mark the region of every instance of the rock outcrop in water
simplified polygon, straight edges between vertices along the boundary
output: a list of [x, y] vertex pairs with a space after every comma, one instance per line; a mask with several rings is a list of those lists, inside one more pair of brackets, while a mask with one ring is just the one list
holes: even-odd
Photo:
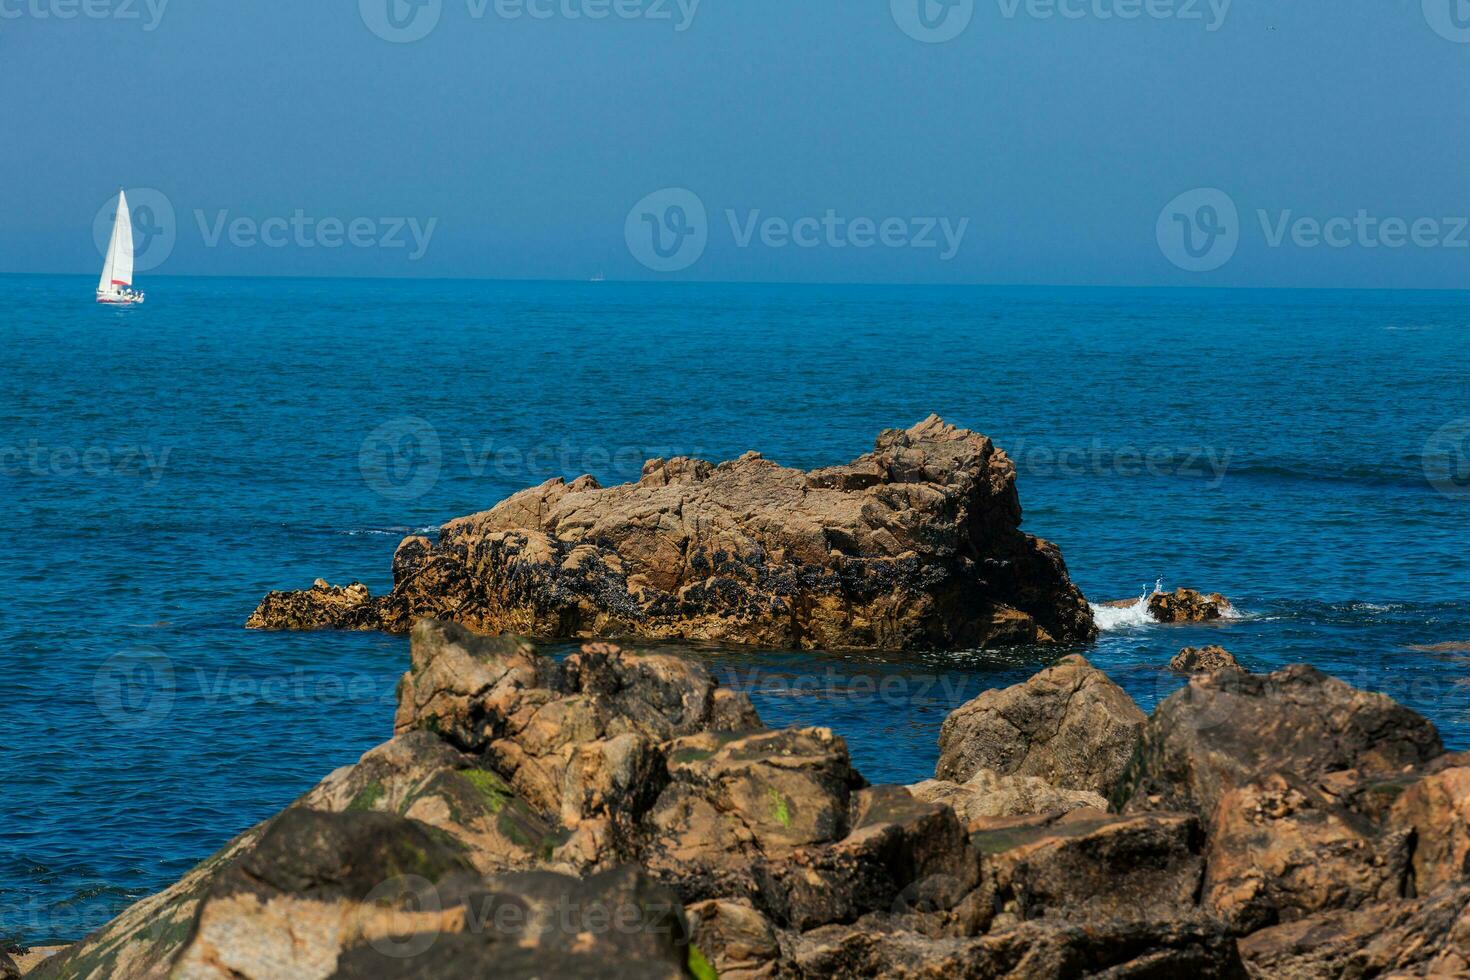
[[846, 465], [806, 472], [781, 466], [752, 453], [719, 465], [686, 458], [649, 461], [638, 483], [602, 489], [591, 477], [553, 482], [516, 494], [491, 510], [445, 524], [436, 544], [421, 536], [403, 540], [393, 559], [394, 589], [378, 598], [358, 583], [339, 589], [320, 581], [308, 591], [270, 593], [246, 624], [259, 629], [378, 629], [404, 633], [420, 617], [456, 621], [478, 632], [564, 637], [685, 638], [774, 647], [827, 649], [941, 647], [1085, 641], [1096, 635], [1090, 608], [1070, 581], [1058, 548], [1022, 532], [1014, 464], [988, 438], [930, 418], [906, 431], [884, 431], [872, 452]]
[[1188, 674], [1205, 673], [1217, 673], [1223, 671], [1239, 671], [1243, 669], [1233, 655], [1223, 647], [1211, 645], [1200, 648], [1188, 647], [1183, 648], [1170, 661], [1169, 668], [1176, 673]]
[[1189, 623], [1217, 621], [1231, 615], [1233, 605], [1220, 593], [1204, 594], [1191, 589], [1180, 588], [1171, 593], [1155, 592], [1148, 598], [1148, 611], [1153, 618], [1164, 623]]
[[[1256, 977], [1424, 976], [1470, 970], [1470, 757], [1444, 755], [1433, 726], [1409, 710], [1300, 666], [1268, 675], [1198, 675], [1140, 723], [1089, 665], [1075, 657], [988, 701], [980, 713], [1017, 720], [1017, 745], [1049, 755], [1046, 774], [1093, 784], [1112, 771], [1117, 730], [1134, 739], [1107, 811], [1092, 791], [1058, 789], [1039, 777], [978, 768], [969, 783], [904, 787], [869, 786], [851, 766], [844, 741], [824, 728], [765, 730], [745, 696], [719, 688], [697, 662], [594, 643], [558, 664], [517, 638], [476, 636], [453, 624], [423, 621], [413, 629], [411, 667], [400, 686], [395, 738], [333, 774], [283, 813], [246, 832], [176, 883], [39, 967], [38, 978], [187, 978], [686, 977]], [[1083, 739], [1078, 719], [1112, 734]]]

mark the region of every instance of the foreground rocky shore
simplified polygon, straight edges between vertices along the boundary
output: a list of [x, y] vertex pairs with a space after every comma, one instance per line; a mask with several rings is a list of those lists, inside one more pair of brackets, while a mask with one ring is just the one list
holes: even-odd
[[1149, 717], [1082, 657], [1069, 656], [1017, 687], [984, 693], [944, 723], [937, 777], [913, 787], [869, 786], [851, 766], [844, 740], [825, 728], [765, 730], [744, 695], [719, 688], [697, 662], [594, 643], [558, 664], [515, 637], [479, 637], [451, 623], [422, 621], [412, 629], [411, 668], [400, 685], [394, 739], [329, 777], [286, 811], [243, 834], [180, 881], [39, 967], [40, 977], [727, 977], [1348, 977], [1462, 975], [1470, 969], [1470, 756], [1446, 755], [1433, 725], [1408, 709], [1302, 666], [1254, 676], [1227, 662], [1216, 674], [1197, 674]]
[[1014, 464], [987, 438], [931, 417], [910, 429], [880, 433], [874, 451], [849, 464], [806, 472], [781, 466], [754, 453], [717, 465], [694, 459], [651, 460], [638, 483], [602, 489], [592, 477], [552, 481], [510, 497], [489, 511], [451, 521], [441, 529], [437, 544], [423, 537], [406, 538], [394, 553], [392, 592], [375, 598], [361, 583], [338, 588], [320, 580], [310, 590], [268, 594], [246, 624], [259, 629], [368, 629], [404, 632], [420, 617], [458, 622], [479, 633], [591, 638], [698, 639], [781, 648], [922, 648], [1087, 641], [1096, 633], [1090, 608], [1070, 579], [1058, 548], [1022, 532]]

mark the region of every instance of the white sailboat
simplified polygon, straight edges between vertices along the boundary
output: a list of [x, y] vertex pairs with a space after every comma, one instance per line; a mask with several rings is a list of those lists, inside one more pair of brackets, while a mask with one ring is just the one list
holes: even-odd
[[118, 305], [140, 304], [144, 302], [144, 294], [131, 289], [134, 269], [134, 249], [131, 217], [124, 192], [120, 188], [118, 206], [102, 272], [96, 295], [97, 302]]

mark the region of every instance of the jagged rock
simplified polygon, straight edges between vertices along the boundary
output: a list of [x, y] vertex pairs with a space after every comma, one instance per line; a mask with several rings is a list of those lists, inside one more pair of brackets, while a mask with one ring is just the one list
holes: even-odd
[[1220, 593], [1203, 594], [1191, 589], [1181, 588], [1172, 593], [1156, 592], [1148, 598], [1148, 611], [1153, 618], [1164, 623], [1180, 623], [1207, 622], [1222, 619], [1230, 614], [1233, 605]]
[[1336, 980], [1373, 977], [1462, 977], [1470, 974], [1470, 885], [1463, 882], [1443, 887], [1423, 897], [1382, 903], [1351, 911], [1332, 911], [1255, 932], [1239, 941], [1240, 953], [1252, 976], [1261, 980]]
[[1414, 842], [1412, 866], [1414, 888], [1421, 893], [1427, 893], [1448, 883], [1470, 879], [1470, 753], [1438, 760], [1448, 764], [1440, 771], [1431, 773], [1409, 786], [1394, 804], [1388, 818], [1390, 826], [1407, 835], [1411, 834]]
[[334, 772], [294, 805], [329, 812], [380, 812], [406, 816], [444, 832], [463, 845], [467, 858], [482, 875], [530, 868], [553, 860], [569, 833], [520, 798], [498, 773], [427, 732], [414, 731], [367, 752], [357, 764]]
[[851, 768], [845, 743], [826, 729], [803, 729], [745, 735], [707, 733], [681, 738], [669, 744], [666, 757], [668, 782], [647, 815], [642, 855], [647, 867], [660, 879], [674, 885], [687, 902], [722, 897], [755, 898], [761, 890], [762, 863], [790, 856], [799, 847], [839, 840], [848, 832], [850, 795], [863, 781]]
[[884, 786], [859, 791], [852, 799], [851, 831], [834, 843], [800, 848], [785, 858], [767, 859], [759, 867], [757, 901], [782, 924], [801, 931], [834, 922], [850, 921], [868, 913], [919, 907], [931, 912], [946, 912], [961, 904], [979, 879], [978, 860], [952, 810], [913, 799], [902, 787]]
[[1043, 980], [1077, 980], [1084, 977], [1131, 978], [1194, 978], [1198, 980], [1243, 980], [1245, 973], [1234, 942], [1217, 922], [1200, 916], [1181, 916], [1156, 924], [1136, 920], [1092, 922], [1085, 925], [1049, 920], [1026, 922], [1015, 928], [978, 937], [935, 937], [908, 931], [880, 921], [828, 926], [804, 934], [795, 941], [793, 959], [798, 975], [809, 977], [880, 977], [898, 980]]
[[778, 937], [769, 920], [747, 902], [709, 900], [691, 905], [686, 908], [693, 945], [713, 968], [720, 980], [766, 980], [780, 976], [782, 954]]
[[964, 783], [982, 768], [1005, 775], [1037, 776], [1058, 787], [1108, 793], [1130, 760], [1146, 718], [1124, 691], [1081, 657], [1072, 654], [1018, 686], [985, 693], [952, 712], [942, 725], [937, 779]]
[[6, 950], [0, 948], [0, 980], [17, 980], [21, 975], [20, 968]]
[[[1349, 976], [1465, 969], [1470, 756], [1444, 756], [1430, 723], [1391, 702], [1299, 667], [1260, 677], [1233, 672], [1195, 677], [1144, 725], [1137, 708], [1080, 658], [1068, 658], [1024, 684], [970, 703], [945, 724], [977, 769], [966, 786], [929, 781], [916, 789], [866, 786], [841, 739], [825, 728], [763, 730], [744, 696], [718, 688], [698, 663], [593, 642], [559, 663], [516, 637], [481, 637], [455, 625], [424, 620], [412, 632], [411, 670], [402, 682], [395, 735], [160, 893], [40, 967], [39, 978], [253, 977], [429, 978], [443, 976], [725, 976], [1241, 977], [1234, 936], [1245, 932], [1257, 976]], [[1105, 786], [1128, 751], [1137, 752], [1115, 799], [1126, 813], [1081, 808], [1024, 817], [987, 814], [1098, 799], [1095, 789], [1053, 787], [1043, 776]], [[623, 931], [560, 921], [565, 909], [631, 909], [635, 926]], [[674, 466], [661, 479], [693, 478]]]
[[1191, 677], [1188, 685], [1162, 702], [1149, 720], [1137, 753], [1112, 798], [1115, 804], [1132, 809], [1192, 810], [1208, 820], [1224, 793], [1278, 771], [1312, 782], [1326, 774], [1353, 769], [1363, 774], [1390, 773], [1425, 762], [1444, 752], [1439, 736], [1431, 722], [1380, 694], [1362, 691], [1305, 665], [1295, 665], [1265, 676], [1231, 672]]
[[474, 878], [461, 846], [418, 823], [391, 814], [363, 812], [332, 814], [301, 808], [285, 810], [266, 830], [259, 842], [219, 875], [202, 900], [191, 931], [173, 964], [172, 975], [193, 978], [267, 978], [283, 976], [330, 976], [340, 955], [348, 946], [393, 934], [395, 917], [413, 922], [414, 933], [443, 931], [451, 925], [439, 905], [439, 888], [455, 873]]
[[1233, 655], [1220, 646], [1206, 646], [1202, 648], [1185, 647], [1170, 661], [1169, 668], [1177, 673], [1188, 674], [1204, 673], [1209, 674], [1224, 671], [1242, 671], [1243, 669]]
[[1275, 773], [1255, 783], [1227, 791], [1218, 804], [1211, 825], [1202, 904], [1229, 923], [1240, 934], [1332, 909], [1350, 909], [1400, 896], [1411, 847], [1411, 836], [1407, 831], [1381, 832], [1374, 822], [1303, 781]]
[[619, 815], [634, 823], [659, 792], [663, 764], [656, 744], [690, 733], [727, 728], [751, 729], [760, 723], [747, 698], [734, 692], [718, 690], [707, 670], [693, 662], [670, 656], [634, 654], [606, 644], [593, 644], [558, 667], [519, 638], [478, 636], [455, 624], [423, 620], [415, 626], [411, 648], [412, 668], [400, 684], [396, 731], [428, 730], [467, 752], [485, 755], [489, 768], [501, 774], [511, 788], [538, 811], [563, 815], [571, 824], [613, 817], [605, 802], [617, 797]]
[[514, 495], [490, 511], [451, 521], [442, 528], [437, 545], [419, 536], [403, 541], [393, 559], [393, 592], [378, 598], [324, 588], [267, 595], [247, 625], [269, 629], [316, 628], [329, 625], [406, 632], [416, 619], [430, 617], [459, 622], [479, 632], [589, 637], [689, 638], [789, 648], [904, 648], [1085, 641], [1096, 635], [1089, 606], [1069, 579], [1056, 547], [1021, 532], [1014, 464], [986, 438], [931, 417], [907, 431], [885, 430], [872, 452], [848, 465], [805, 472], [780, 466], [753, 453], [720, 465], [684, 459], [650, 461], [638, 483], [604, 489], [588, 476], [568, 484], [558, 479]]
[[996, 821], [972, 835], [972, 844], [983, 854], [983, 873], [994, 904], [1006, 921], [1023, 921], [1045, 916], [1060, 916], [1079, 921], [1167, 920], [1194, 910], [1203, 868], [1203, 837], [1198, 820], [1190, 814], [1113, 815], [1085, 808], [1060, 815], [1021, 821]]
[[610, 976], [679, 980], [695, 975], [695, 963], [708, 968], [698, 947], [689, 945], [689, 929], [677, 899], [634, 867], [624, 867], [582, 879], [540, 871], [504, 875], [476, 883], [456, 881], [440, 889], [440, 902], [448, 913], [447, 927], [436, 933], [392, 936], [354, 945], [342, 954], [333, 980], [415, 980], [445, 977], [568, 978], [572, 980], [598, 980]]
[[1059, 789], [1037, 776], [1000, 775], [989, 769], [980, 769], [963, 784], [930, 779], [907, 788], [917, 799], [948, 805], [973, 830], [977, 822], [996, 817], [1012, 817], [1064, 812], [1082, 808], [1107, 809], [1107, 800], [1094, 791]]

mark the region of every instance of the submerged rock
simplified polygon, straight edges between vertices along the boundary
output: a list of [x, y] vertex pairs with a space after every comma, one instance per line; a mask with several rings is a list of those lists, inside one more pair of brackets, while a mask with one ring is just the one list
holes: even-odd
[[1110, 793], [1132, 756], [1147, 718], [1126, 693], [1080, 656], [1071, 655], [1019, 685], [985, 693], [954, 711], [942, 724], [939, 757], [936, 778], [962, 783], [984, 768], [1002, 775], [1038, 776], [1058, 788]]
[[1188, 674], [1204, 673], [1209, 674], [1225, 671], [1242, 671], [1243, 669], [1233, 655], [1223, 647], [1215, 646], [1206, 646], [1201, 648], [1185, 647], [1170, 661], [1169, 668], [1177, 673]]
[[1069, 578], [1058, 548], [1022, 532], [1014, 464], [988, 438], [930, 418], [908, 430], [882, 432], [873, 452], [847, 465], [806, 472], [777, 465], [753, 453], [716, 466], [696, 459], [652, 460], [638, 483], [602, 489], [591, 477], [553, 482], [516, 494], [491, 510], [446, 523], [436, 544], [422, 537], [406, 538], [393, 558], [394, 589], [374, 599], [359, 586], [270, 593], [246, 624], [259, 629], [372, 628], [405, 633], [417, 618], [453, 620], [479, 632], [588, 637], [688, 638], [790, 648], [903, 648], [1084, 641], [1096, 635], [1090, 608]]

